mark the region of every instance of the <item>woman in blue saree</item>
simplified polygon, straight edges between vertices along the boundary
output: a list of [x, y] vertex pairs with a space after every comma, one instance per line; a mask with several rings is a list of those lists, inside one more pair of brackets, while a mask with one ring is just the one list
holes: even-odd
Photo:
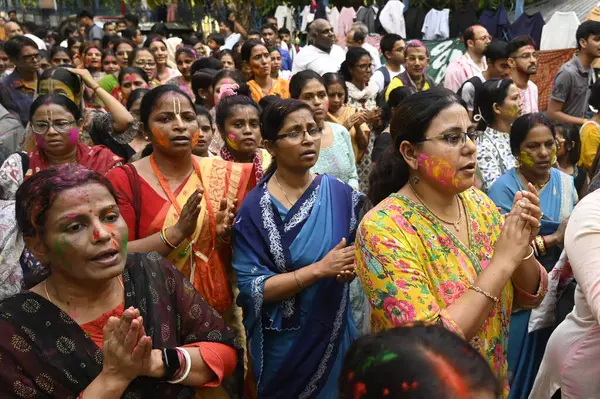
[[364, 200], [363, 195], [335, 178], [325, 175], [312, 175], [309, 170], [317, 161], [320, 146], [321, 130], [315, 121], [309, 106], [297, 100], [286, 99], [274, 103], [263, 112], [261, 124], [265, 147], [273, 157], [273, 162], [264, 179], [248, 195], [237, 216], [233, 237], [233, 265], [236, 271], [240, 293], [237, 300], [244, 311], [244, 322], [247, 332], [249, 352], [258, 398], [331, 398], [337, 396], [337, 383], [345, 352], [357, 335], [349, 305], [349, 282], [355, 277], [353, 247], [358, 212]]
[[[511, 127], [510, 140], [511, 150], [518, 162], [518, 166], [508, 171], [495, 182], [488, 191], [488, 195], [500, 209], [502, 213], [508, 213], [512, 207], [514, 196], [517, 191], [525, 190], [529, 181], [538, 189], [541, 209], [543, 213], [539, 235], [534, 241], [536, 256], [542, 265], [549, 271], [554, 267], [562, 251], [565, 229], [570, 215], [578, 199], [572, 176], [568, 175], [553, 167], [556, 161], [557, 149], [554, 126], [543, 114], [535, 113], [519, 117]], [[546, 345], [553, 328], [545, 328], [534, 331], [529, 330], [531, 311], [522, 310], [513, 313], [511, 317], [508, 353], [509, 381], [511, 386], [510, 398], [527, 398], [530, 392], [543, 356]]]

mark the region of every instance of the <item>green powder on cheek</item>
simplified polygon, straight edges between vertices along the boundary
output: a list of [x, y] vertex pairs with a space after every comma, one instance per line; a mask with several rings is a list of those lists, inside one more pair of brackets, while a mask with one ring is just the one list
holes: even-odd
[[123, 245], [123, 252], [125, 256], [127, 256], [128, 240], [128, 231], [126, 231], [124, 237], [122, 247]]
[[65, 257], [63, 249], [59, 239], [55, 239], [54, 242], [54, 248], [60, 257], [64, 259]]

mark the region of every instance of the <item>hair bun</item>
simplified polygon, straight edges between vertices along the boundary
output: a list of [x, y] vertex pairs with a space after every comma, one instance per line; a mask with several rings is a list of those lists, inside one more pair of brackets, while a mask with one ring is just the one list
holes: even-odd
[[239, 88], [239, 84], [224, 84], [220, 89], [219, 95], [218, 98], [219, 102], [225, 98], [231, 96], [238, 95]]

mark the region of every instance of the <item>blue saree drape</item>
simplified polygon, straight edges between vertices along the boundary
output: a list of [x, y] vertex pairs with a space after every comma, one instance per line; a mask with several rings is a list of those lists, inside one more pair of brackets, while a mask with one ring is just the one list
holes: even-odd
[[353, 243], [358, 220], [357, 216], [365, 197], [335, 178], [325, 175], [318, 175], [300, 199], [289, 210], [271, 196], [267, 188], [268, 176], [248, 194], [239, 212], [234, 226], [233, 245], [233, 266], [236, 271], [240, 293], [237, 301], [244, 311], [244, 322], [247, 332], [249, 352], [259, 398], [329, 398], [337, 396], [337, 381], [345, 351], [357, 335], [351, 315], [349, 303], [349, 284], [338, 283], [335, 278], [323, 279], [296, 295], [280, 302], [264, 303], [263, 292], [266, 280], [278, 274], [291, 272], [319, 261], [345, 237], [349, 243]]
[[[517, 310], [512, 313], [510, 323], [508, 354], [509, 383], [511, 388], [509, 399], [527, 399], [534, 383], [548, 340], [554, 328], [545, 328], [529, 333], [528, 328], [531, 310]], [[550, 180], [539, 193], [540, 205], [543, 214], [542, 223], [539, 234], [543, 236], [554, 233], [562, 221], [570, 215], [577, 201], [577, 194], [572, 177], [552, 167], [550, 171]], [[526, 190], [515, 168], [513, 168], [500, 177], [491, 187], [487, 194], [501, 210], [502, 214], [510, 212], [517, 191]], [[557, 247], [549, 250], [545, 256], [538, 257], [538, 261], [549, 271], [553, 268], [560, 256], [562, 249]]]

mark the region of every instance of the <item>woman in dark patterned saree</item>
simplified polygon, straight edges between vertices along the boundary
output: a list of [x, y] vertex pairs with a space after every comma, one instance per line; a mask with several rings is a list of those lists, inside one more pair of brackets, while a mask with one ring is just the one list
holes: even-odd
[[16, 195], [16, 218], [26, 244], [40, 262], [49, 266], [51, 275], [32, 289], [0, 301], [0, 398], [168, 398], [235, 397], [241, 382], [241, 353], [234, 342], [235, 335], [218, 313], [211, 308], [176, 268], [156, 253], [127, 255], [127, 225], [120, 215], [112, 186], [103, 176], [80, 166], [66, 165], [39, 172], [21, 186]]

